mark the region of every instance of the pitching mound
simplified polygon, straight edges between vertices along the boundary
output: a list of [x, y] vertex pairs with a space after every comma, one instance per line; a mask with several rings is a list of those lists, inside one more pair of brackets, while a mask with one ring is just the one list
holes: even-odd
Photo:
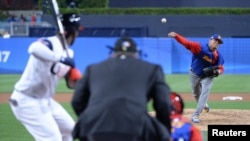
[[[211, 109], [209, 113], [204, 113], [206, 112], [201, 113], [200, 117], [201, 123], [196, 123], [194, 124], [202, 130], [207, 130], [208, 125], [217, 124], [222, 125], [243, 125], [250, 124], [250, 110], [243, 110], [219, 109]], [[184, 117], [191, 119], [192, 111], [193, 113], [194, 109], [185, 109], [184, 113]], [[153, 112], [149, 114], [153, 116], [154, 116], [154, 112]]]
[[[240, 124], [243, 125], [250, 124], [250, 111], [248, 110], [241, 110], [223, 109], [210, 109], [212, 110], [208, 113], [203, 112], [200, 116], [201, 123], [195, 124], [196, 125], [202, 130], [207, 130], [207, 125], [216, 124], [235, 125], [233, 124], [240, 125]], [[184, 116], [190, 119], [193, 111], [195, 110], [193, 109], [186, 109], [185, 112]]]

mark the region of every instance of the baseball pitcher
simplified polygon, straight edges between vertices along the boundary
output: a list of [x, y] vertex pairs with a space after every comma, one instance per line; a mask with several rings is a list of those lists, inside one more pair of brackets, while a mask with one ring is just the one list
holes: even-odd
[[[10, 102], [11, 108], [16, 118], [21, 122], [36, 141], [72, 141], [71, 133], [75, 123], [73, 119], [59, 103], [53, 99], [56, 87], [60, 79], [65, 78], [66, 82], [71, 84], [74, 83], [81, 78], [81, 72], [75, 67], [74, 58], [73, 60], [74, 53], [72, 49], [67, 46], [67, 48], [62, 48], [62, 42], [58, 35], [39, 39], [29, 45], [28, 52], [30, 56], [24, 71], [19, 81], [15, 84], [13, 92], [10, 98]], [[80, 17], [74, 13], [69, 13], [62, 15], [62, 23], [64, 27], [66, 41], [68, 45], [72, 45], [79, 32], [78, 30], [80, 26]]]
[[174, 32], [171, 32], [167, 35], [174, 38], [187, 49], [193, 54], [191, 63], [190, 72], [189, 77], [190, 75], [190, 81], [192, 89], [192, 93], [198, 103], [195, 111], [192, 115], [192, 121], [196, 123], [200, 122], [199, 116], [203, 109], [207, 112], [209, 112], [210, 108], [207, 103], [209, 96], [213, 83], [214, 77], [218, 76], [224, 72], [224, 66], [223, 68], [224, 60], [224, 59], [221, 53], [217, 50], [223, 42], [223, 41], [220, 35], [216, 34], [212, 35], [209, 40], [208, 43], [204, 44], [197, 42], [187, 40], [187, 39], [179, 34]]

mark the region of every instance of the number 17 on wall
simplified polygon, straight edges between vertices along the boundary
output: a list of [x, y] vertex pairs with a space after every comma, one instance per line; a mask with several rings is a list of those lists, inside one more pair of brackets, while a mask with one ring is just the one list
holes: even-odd
[[10, 51], [1, 51], [0, 49], [0, 63], [2, 63], [3, 61], [3, 63], [7, 62], [10, 55]]

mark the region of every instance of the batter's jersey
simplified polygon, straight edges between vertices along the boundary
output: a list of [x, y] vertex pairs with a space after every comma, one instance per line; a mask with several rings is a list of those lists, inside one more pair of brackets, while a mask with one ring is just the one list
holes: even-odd
[[[36, 41], [32, 43], [31, 44], [28, 49], [28, 54], [29, 52], [30, 56], [27, 63], [23, 73], [21, 77], [14, 87], [15, 90], [27, 95], [29, 95], [35, 97], [51, 97], [55, 92], [56, 87], [59, 81], [62, 76], [56, 74], [52, 74], [51, 69], [53, 64], [59, 64], [62, 70], [63, 69], [69, 69], [69, 66], [64, 65], [61, 63], [59, 63], [61, 57], [66, 57], [66, 53], [63, 49], [62, 45], [60, 41], [57, 36], [53, 36], [43, 39], [43, 38]], [[73, 58], [74, 53], [72, 49], [68, 48], [68, 53], [71, 58]]]

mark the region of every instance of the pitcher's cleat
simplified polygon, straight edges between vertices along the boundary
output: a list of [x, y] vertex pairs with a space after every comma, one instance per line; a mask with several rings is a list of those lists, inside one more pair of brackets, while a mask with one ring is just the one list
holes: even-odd
[[192, 122], [195, 123], [200, 123], [200, 120], [198, 116], [192, 116]]
[[206, 104], [205, 108], [204, 106], [204, 110], [207, 114], [210, 110], [210, 107]]

